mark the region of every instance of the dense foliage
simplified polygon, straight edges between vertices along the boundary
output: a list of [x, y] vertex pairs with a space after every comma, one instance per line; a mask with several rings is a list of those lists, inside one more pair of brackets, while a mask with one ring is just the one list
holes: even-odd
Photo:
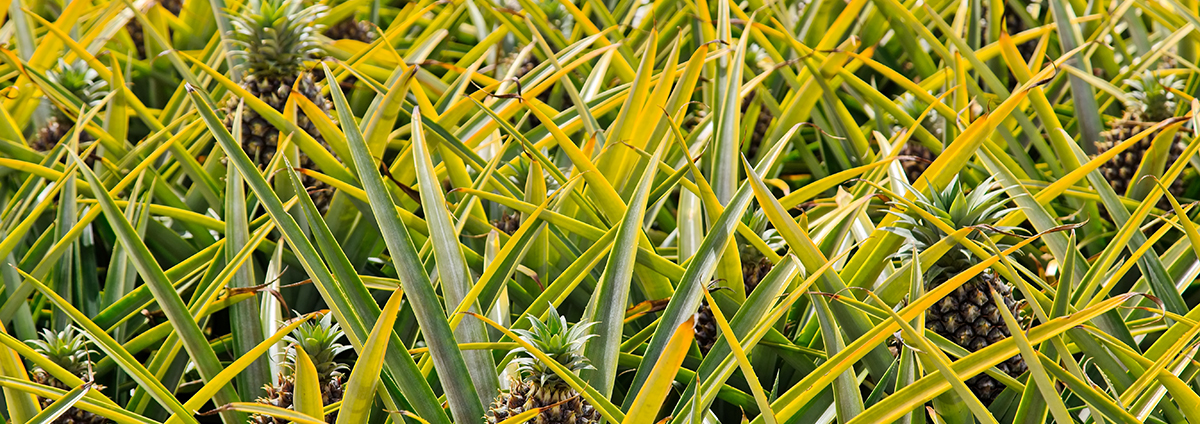
[[12, 0], [0, 13], [0, 248], [0, 413], [11, 422], [64, 423], [386, 424], [393, 423], [967, 423], [971, 422], [1200, 423], [1200, 239], [1193, 199], [1200, 199], [1196, 93], [1200, 92], [1200, 1], [802, 0], [725, 2], [702, 0]]

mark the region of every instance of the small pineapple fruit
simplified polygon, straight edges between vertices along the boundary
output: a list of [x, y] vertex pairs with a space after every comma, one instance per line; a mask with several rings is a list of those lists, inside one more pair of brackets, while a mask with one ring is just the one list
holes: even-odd
[[[242, 12], [230, 18], [234, 28], [230, 35], [241, 48], [237, 52], [244, 61], [241, 65], [244, 72], [242, 87], [278, 111], [283, 111], [293, 87], [328, 115], [332, 104], [323, 96], [311, 73], [306, 72], [305, 61], [316, 57], [321, 53], [316, 34], [320, 28], [313, 21], [324, 9], [323, 5], [303, 6], [300, 0], [251, 0]], [[247, 106], [242, 113], [241, 144], [246, 153], [262, 167], [266, 166], [276, 154], [281, 132], [264, 118]], [[331, 187], [311, 177], [303, 176], [303, 183], [319, 210], [324, 214], [332, 197]], [[297, 125], [327, 148], [327, 145], [314, 124], [302, 113], [297, 113], [296, 119]], [[225, 107], [226, 114], [225, 125], [232, 130], [237, 108], [242, 99], [231, 96]], [[314, 167], [313, 161], [301, 151], [298, 166], [310, 169]]]
[[693, 131], [696, 131], [707, 116], [708, 112], [707, 108], [702, 107], [693, 110], [687, 113], [682, 121], [679, 123], [681, 132], [685, 137], [689, 136]]
[[373, 29], [368, 21], [360, 20], [353, 16], [351, 16], [335, 24], [324, 31], [324, 35], [334, 40], [354, 40], [366, 43], [370, 43], [376, 38]]
[[[749, 144], [746, 149], [746, 157], [752, 159], [756, 158], [757, 154], [768, 134], [767, 132], [771, 122], [775, 117], [766, 104], [761, 104], [757, 114], [753, 123], [753, 129], [748, 140]], [[750, 111], [758, 91], [753, 91], [743, 99], [740, 108], [742, 116], [746, 116]]]
[[[910, 183], [915, 183], [934, 160], [937, 156], [927, 147], [921, 144], [911, 137], [898, 154], [912, 159], [900, 159], [901, 164]], [[905, 93], [900, 99], [900, 108], [913, 118], [920, 116], [929, 105], [918, 99], [910, 93]], [[920, 124], [936, 138], [942, 138], [942, 133], [939, 115], [932, 110]], [[898, 125], [892, 128], [897, 133], [905, 129]]]
[[[926, 328], [973, 352], [1009, 337], [1010, 333], [998, 308], [1006, 308], [1016, 313], [1016, 301], [1012, 298], [1011, 287], [988, 269], [956, 289], [926, 311]], [[998, 198], [1003, 194], [1002, 189], [991, 189], [993, 182], [990, 178], [968, 194], [955, 177], [942, 192], [921, 193], [909, 186], [909, 191], [914, 193], [916, 205], [955, 229], [994, 224], [1009, 211]], [[901, 227], [884, 228], [910, 240], [900, 252], [900, 257], [910, 257], [948, 236], [913, 210], [897, 214]], [[930, 267], [925, 277], [926, 289], [931, 290], [979, 262], [968, 249], [960, 245], [952, 248]], [[987, 374], [979, 374], [967, 381], [967, 385], [984, 404], [990, 404], [1006, 387]], [[999, 364], [997, 368], [1014, 377], [1026, 372], [1026, 364], [1020, 356], [1015, 356]], [[991, 293], [994, 289], [1003, 299], [1004, 305], [995, 304]], [[972, 240], [984, 236], [978, 232], [972, 232]]]
[[521, 224], [521, 215], [519, 211], [510, 211], [502, 214], [499, 220], [493, 222], [493, 225], [502, 232], [510, 236], [518, 230]]
[[[519, 379], [510, 377], [508, 392], [501, 392], [491, 406], [487, 419], [488, 423], [495, 424], [528, 410], [556, 405], [546, 409], [527, 422], [541, 424], [585, 424], [600, 423], [600, 414], [547, 365], [519, 346], [512, 352], [521, 355], [516, 361]], [[531, 344], [555, 361], [573, 372], [591, 368], [587, 358], [580, 352], [586, 341], [595, 335], [589, 334], [594, 322], [582, 322], [571, 325], [552, 306], [549, 311], [549, 319], [544, 323], [532, 316], [528, 317], [531, 324], [530, 330], [513, 330], [523, 340]]]
[[[1113, 122], [1111, 129], [1102, 134], [1105, 140], [1098, 145], [1100, 152], [1106, 151], [1151, 127], [1173, 116], [1176, 108], [1176, 96], [1169, 89], [1183, 89], [1183, 84], [1172, 75], [1158, 77], [1148, 71], [1135, 79], [1125, 80], [1134, 91], [1130, 94], [1123, 119]], [[1157, 132], [1144, 138], [1102, 166], [1101, 171], [1118, 195], [1127, 195], [1144, 157], [1151, 147], [1154, 138], [1158, 136]], [[1170, 141], [1166, 141], [1170, 146], [1167, 167], [1179, 158], [1186, 146], [1182, 139], [1183, 135], [1181, 128]], [[1172, 195], [1179, 196], [1183, 193], [1183, 178], [1177, 178], [1168, 189]]]
[[[138, 52], [138, 58], [142, 59], [146, 58], [146, 47], [144, 30], [140, 22], [135, 18], [131, 18], [126, 25], [126, 29], [132, 40]], [[170, 13], [178, 17], [181, 12], [183, 7], [183, 0], [161, 0], [159, 3]]]
[[[289, 344], [282, 373], [278, 377], [278, 383], [265, 385], [266, 396], [258, 399], [258, 402], [286, 409], [293, 409], [293, 393], [295, 386], [294, 368], [296, 363], [297, 350], [291, 346], [299, 345], [312, 361], [316, 368], [322, 393], [322, 401], [325, 406], [341, 401], [344, 393], [342, 385], [343, 371], [349, 369], [348, 365], [337, 361], [336, 356], [352, 348], [338, 342], [345, 335], [338, 324], [332, 322], [332, 314], [326, 314], [320, 321], [303, 323], [284, 340]], [[250, 423], [261, 424], [285, 424], [286, 421], [264, 415], [253, 415]], [[325, 417], [327, 423], [334, 424], [338, 412], [332, 412]]]
[[[71, 325], [61, 332], [55, 332], [49, 329], [43, 329], [39, 339], [27, 341], [35, 351], [66, 370], [86, 381], [92, 381], [90, 356], [96, 352], [91, 350], [84, 334], [79, 332]], [[73, 407], [52, 422], [56, 424], [96, 424], [107, 422], [107, 418]], [[73, 389], [52, 376], [44, 369], [35, 365], [31, 371], [32, 382], [68, 391]], [[39, 396], [38, 400], [42, 408], [48, 407], [53, 401]]]
[[[59, 85], [74, 97], [90, 107], [96, 105], [102, 98], [108, 94], [107, 82], [98, 78], [98, 73], [89, 67], [85, 61], [81, 60], [68, 64], [60, 58], [57, 67], [47, 73], [47, 77], [50, 81]], [[50, 118], [37, 132], [31, 143], [31, 147], [38, 151], [48, 151], [55, 147], [59, 141], [69, 134], [75, 123], [70, 116], [56, 107]], [[83, 132], [80, 136], [80, 142], [86, 142], [93, 140], [89, 133]]]
[[[747, 242], [739, 235], [735, 235], [738, 242], [742, 273], [742, 279], [745, 292], [748, 297], [752, 293], [766, 275], [773, 269], [774, 263], [764, 256], [762, 252]], [[695, 339], [700, 348], [702, 353], [706, 354], [721, 336], [710, 306], [706, 300], [702, 300], [701, 305], [695, 317], [693, 328], [695, 335]], [[785, 242], [774, 228], [769, 228], [769, 221], [763, 211], [757, 210], [747, 214], [742, 220], [761, 237], [771, 249], [778, 250], [784, 247]]]

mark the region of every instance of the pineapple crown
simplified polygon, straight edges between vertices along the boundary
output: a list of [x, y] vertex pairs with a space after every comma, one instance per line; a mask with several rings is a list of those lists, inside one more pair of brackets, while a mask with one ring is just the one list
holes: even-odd
[[108, 94], [107, 81], [99, 78], [99, 74], [88, 65], [86, 61], [78, 60], [72, 63], [68, 63], [60, 58], [56, 68], [47, 72], [47, 77], [50, 82], [61, 87], [89, 107], [97, 104], [102, 98]]
[[[742, 221], [772, 249], [777, 251], [785, 247], [786, 243], [776, 229], [772, 227], [768, 218], [763, 210], [759, 209], [749, 210], [743, 215]], [[763, 256], [761, 252], [756, 248], [748, 243], [740, 234], [735, 234], [740, 246], [740, 254], [743, 260], [757, 260]]]
[[[975, 190], [967, 193], [956, 175], [943, 190], [937, 191], [931, 184], [928, 192], [924, 193], [916, 190], [905, 181], [897, 181], [914, 195], [913, 203], [920, 209], [954, 229], [982, 226], [999, 231], [1019, 230], [1014, 227], [994, 227], [993, 225], [1014, 208], [1004, 208], [1005, 201], [998, 199], [1004, 192], [1003, 187], [995, 187], [993, 178], [986, 179]], [[897, 253], [904, 259], [940, 241], [949, 235], [912, 209], [901, 212], [887, 211], [899, 218], [900, 226], [882, 228], [904, 237], [910, 241]], [[929, 280], [944, 271], [960, 271], [971, 262], [972, 252], [960, 246], [946, 253], [930, 270]], [[977, 240], [981, 236], [981, 232], [969, 232], [968, 239]]]
[[232, 40], [242, 48], [234, 53], [245, 59], [241, 65], [250, 76], [269, 77], [293, 76], [304, 70], [304, 61], [320, 55], [321, 51], [316, 35], [321, 28], [313, 22], [327, 8], [319, 3], [305, 7], [302, 0], [250, 0], [242, 14], [234, 14], [231, 18], [233, 29], [230, 33]]
[[[345, 335], [338, 324], [332, 322], [332, 314], [327, 314], [318, 321], [311, 321], [303, 323], [284, 339], [291, 346], [299, 345], [312, 361], [323, 383], [347, 368], [345, 364], [339, 363], [335, 359], [338, 355], [352, 348], [337, 342]], [[295, 363], [297, 350], [290, 346], [287, 351], [287, 361], [290, 365]]]
[[[929, 103], [918, 98], [910, 92], [905, 92], [898, 100], [898, 105], [900, 109], [914, 119], [918, 117], [929, 107]], [[939, 116], [936, 110], [932, 110], [925, 118], [924, 124], [928, 125], [936, 123]]]
[[[530, 330], [517, 329], [513, 330], [521, 339], [529, 343], [555, 361], [572, 371], [576, 371], [593, 368], [587, 358], [580, 352], [587, 340], [597, 335], [590, 333], [590, 329], [596, 322], [581, 322], [571, 325], [550, 305], [548, 321], [543, 322], [532, 316], [528, 317], [531, 324]], [[518, 347], [512, 351], [521, 356], [515, 361], [522, 376], [527, 376], [543, 387], [552, 387], [566, 384], [563, 380], [550, 369], [548, 365], [535, 357], [523, 347]]]
[[1136, 77], [1125, 81], [1133, 90], [1130, 94], [1126, 104], [1128, 110], [1133, 117], [1148, 122], [1158, 122], [1173, 117], [1176, 107], [1176, 96], [1170, 89], [1183, 90], [1183, 82], [1177, 79], [1175, 75], [1155, 76], [1152, 71], [1146, 71]]
[[84, 333], [78, 332], [74, 326], [69, 326], [60, 332], [55, 332], [50, 329], [43, 329], [39, 339], [26, 341], [35, 351], [66, 370], [78, 376], [85, 376], [89, 371], [90, 357], [95, 351], [91, 350]]

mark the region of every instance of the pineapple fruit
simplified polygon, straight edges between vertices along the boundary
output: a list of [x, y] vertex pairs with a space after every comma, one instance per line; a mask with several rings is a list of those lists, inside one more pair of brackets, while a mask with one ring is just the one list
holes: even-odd
[[[59, 58], [57, 67], [47, 73], [47, 77], [50, 81], [59, 85], [73, 96], [90, 107], [96, 105], [101, 99], [107, 95], [107, 82], [98, 78], [98, 73], [81, 60], [69, 64]], [[55, 147], [59, 141], [69, 134], [75, 123], [72, 118], [61, 110], [56, 108], [45, 124], [40, 128], [32, 139], [31, 146], [35, 151], [48, 151]], [[80, 136], [80, 142], [86, 142], [93, 140], [89, 133], [83, 132]]]
[[[369, 21], [365, 20], [360, 20], [355, 16], [350, 16], [324, 30], [323, 34], [333, 40], [353, 40], [369, 44], [373, 42], [376, 37], [375, 31]], [[355, 75], [349, 75], [342, 80], [339, 84], [343, 90], [350, 90], [354, 88], [357, 78]], [[314, 76], [315, 82], [322, 82], [325, 77], [323, 73], [319, 73]]]
[[[242, 13], [230, 18], [234, 28], [231, 37], [242, 49], [236, 52], [243, 58], [243, 88], [278, 111], [283, 111], [288, 97], [293, 89], [310, 100], [327, 115], [332, 104], [321, 94], [321, 90], [305, 67], [305, 61], [317, 57], [321, 52], [316, 35], [319, 28], [312, 22], [324, 9], [322, 5], [303, 6], [299, 0], [252, 0]], [[262, 167], [267, 166], [277, 152], [282, 132], [247, 106], [242, 113], [241, 143], [248, 156]], [[303, 176], [303, 183], [321, 213], [327, 212], [332, 196], [331, 187], [311, 177]], [[328, 147], [314, 124], [302, 113], [297, 113], [296, 124], [323, 145]], [[225, 125], [232, 131], [236, 111], [242, 99], [232, 96], [225, 105]], [[313, 161], [301, 151], [297, 166], [310, 169], [314, 167]]]
[[[344, 393], [342, 385], [343, 371], [349, 369], [348, 365], [336, 360], [336, 356], [352, 348], [338, 341], [344, 337], [344, 333], [338, 324], [332, 322], [332, 314], [326, 314], [320, 321], [303, 323], [285, 339], [289, 346], [283, 366], [284, 371], [278, 377], [276, 384], [265, 386], [266, 396], [259, 398], [257, 402], [287, 409], [294, 409], [293, 394], [295, 387], [294, 369], [298, 352], [293, 346], [299, 345], [312, 361], [317, 371], [324, 406], [341, 401]], [[250, 423], [263, 424], [284, 424], [285, 421], [265, 415], [253, 415]], [[336, 410], [325, 417], [326, 423], [333, 424], [336, 420]]]
[[[73, 326], [69, 326], [61, 332], [55, 332], [50, 329], [43, 329], [39, 339], [27, 341], [35, 351], [85, 381], [93, 381], [90, 356], [96, 352], [90, 349], [84, 333], [78, 332]], [[51, 422], [55, 424], [96, 424], [107, 422], [107, 418], [73, 407]], [[73, 389], [52, 376], [38, 365], [31, 370], [31, 380], [35, 383], [53, 387], [67, 391]], [[54, 400], [38, 397], [41, 408], [47, 408]]]
[[[138, 58], [145, 59], [147, 56], [144, 30], [140, 22], [135, 17], [126, 24], [126, 29], [138, 51]], [[181, 13], [183, 6], [183, 0], [161, 0], [160, 4], [173, 15], [177, 16]]]
[[[1016, 315], [1016, 306], [1011, 287], [988, 269], [956, 289], [926, 311], [926, 328], [973, 352], [1010, 337], [1010, 331], [1004, 322], [999, 308], [1007, 308]], [[956, 229], [982, 225], [992, 225], [1011, 210], [1004, 208], [1004, 202], [996, 200], [1003, 194], [1002, 189], [992, 189], [993, 181], [989, 178], [967, 194], [956, 176], [944, 190], [921, 193], [909, 186], [917, 206]], [[943, 239], [946, 234], [911, 209], [897, 215], [902, 226], [884, 228], [910, 240], [900, 252], [901, 257], [910, 257]], [[956, 275], [978, 263], [978, 259], [966, 248], [960, 245], [952, 248], [930, 267], [925, 277], [926, 291], [935, 288]], [[967, 381], [967, 385], [984, 404], [990, 404], [1006, 387], [987, 374], [979, 374]], [[999, 364], [997, 368], [1015, 378], [1026, 371], [1026, 364], [1020, 356], [1015, 356]], [[990, 293], [994, 290], [1002, 297], [1004, 305], [997, 305]], [[973, 232], [971, 238], [984, 237], [980, 232]]]
[[[539, 424], [585, 424], [600, 423], [600, 413], [545, 364], [523, 348], [517, 347], [513, 352], [521, 356], [516, 360], [518, 378], [510, 378], [508, 392], [502, 392], [494, 401], [486, 418], [488, 423], [495, 424], [526, 411], [537, 408], [549, 407], [527, 422]], [[573, 372], [591, 368], [590, 364], [581, 351], [586, 341], [595, 335], [590, 333], [590, 328], [596, 323], [582, 322], [571, 325], [551, 306], [548, 319], [545, 323], [532, 316], [528, 317], [531, 324], [530, 330], [513, 329], [523, 340], [531, 344], [557, 362]]]
[[[775, 265], [757, 249], [746, 242], [739, 236], [737, 236], [742, 273], [742, 280], [745, 292], [747, 296], [753, 291]], [[702, 300], [701, 305], [695, 316], [693, 327], [696, 341], [702, 353], [706, 354], [721, 336], [720, 330], [717, 326], [711, 307], [706, 300]], [[778, 250], [784, 246], [785, 242], [775, 229], [769, 227], [769, 222], [764, 212], [758, 210], [748, 214], [744, 219], [749, 227], [757, 233], [771, 248]]]
[[324, 35], [334, 40], [354, 40], [366, 43], [370, 43], [376, 38], [369, 22], [357, 19], [352, 16], [335, 24], [324, 31]]
[[[937, 156], [931, 150], [911, 137], [898, 154], [909, 158], [899, 160], [910, 183], [915, 183], [934, 160]], [[919, 117], [929, 105], [918, 99], [910, 93], [905, 93], [899, 100], [901, 109], [912, 117]], [[939, 114], [931, 111], [921, 123], [934, 137], [938, 138], [942, 137]], [[897, 133], [905, 129], [898, 126], [893, 127], [893, 132]]]
[[510, 236], [516, 232], [519, 228], [521, 223], [521, 215], [519, 211], [509, 211], [502, 214], [499, 220], [493, 222], [493, 226], [502, 232]]
[[[1147, 129], [1173, 116], [1176, 109], [1176, 96], [1170, 90], [1178, 90], [1183, 88], [1183, 83], [1171, 75], [1159, 77], [1148, 71], [1135, 78], [1126, 81], [1133, 89], [1123, 118], [1112, 123], [1112, 128], [1102, 134], [1105, 140], [1097, 145], [1101, 153], [1137, 135]], [[1151, 147], [1154, 138], [1158, 136], [1157, 132], [1144, 138], [1102, 166], [1101, 171], [1118, 195], [1127, 195], [1144, 157]], [[1175, 162], [1186, 147], [1181, 129], [1175, 133], [1174, 138], [1166, 142], [1170, 144], [1167, 166]], [[1179, 197], [1183, 192], [1183, 178], [1177, 178], [1169, 188], [1172, 195]]]
[[[756, 158], [757, 154], [766, 138], [770, 124], [774, 117], [771, 111], [765, 104], [762, 103], [754, 120], [750, 138], [747, 140], [749, 144], [746, 148], [746, 157], [750, 159]], [[747, 116], [750, 112], [758, 91], [753, 91], [742, 99], [740, 107], [742, 116]]]

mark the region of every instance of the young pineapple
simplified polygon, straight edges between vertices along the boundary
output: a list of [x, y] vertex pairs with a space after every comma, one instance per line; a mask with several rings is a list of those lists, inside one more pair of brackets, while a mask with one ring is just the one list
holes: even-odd
[[[56, 333], [49, 329], [43, 329], [40, 339], [27, 341], [35, 351], [85, 381], [92, 381], [90, 356], [95, 352], [89, 348], [89, 344], [83, 333], [78, 333], [73, 326], [68, 326], [64, 331]], [[76, 408], [72, 407], [52, 423], [57, 424], [98, 424], [108, 421], [104, 417]], [[52, 376], [45, 370], [39, 366], [34, 366], [31, 372], [31, 380], [36, 383], [68, 391], [73, 389]], [[42, 408], [48, 407], [53, 401], [39, 396], [38, 400]]]
[[[746, 158], [753, 159], [757, 157], [757, 153], [766, 137], [770, 124], [774, 116], [764, 102], [759, 109], [753, 124], [753, 129], [747, 142], [749, 143], [746, 149]], [[743, 117], [746, 117], [751, 111], [751, 107], [758, 92], [754, 90], [741, 101], [740, 109]]]
[[[98, 73], [81, 60], [68, 64], [60, 58], [56, 69], [47, 72], [47, 77], [50, 81], [59, 85], [73, 96], [90, 107], [96, 105], [102, 98], [108, 94], [106, 81], [98, 78]], [[75, 123], [71, 117], [58, 108], [55, 108], [50, 118], [37, 132], [31, 143], [31, 147], [38, 151], [48, 151], [57, 145], [59, 141], [69, 134]], [[89, 133], [83, 132], [80, 136], [80, 142], [87, 142], [93, 140]]]
[[[1182, 89], [1184, 84], [1172, 75], [1157, 77], [1148, 70], [1137, 78], [1125, 81], [1134, 89], [1127, 104], [1124, 118], [1112, 123], [1112, 129], [1103, 133], [1105, 140], [1097, 146], [1101, 153], [1133, 137], [1147, 129], [1174, 115], [1176, 108], [1176, 96], [1169, 89]], [[1153, 139], [1158, 136], [1157, 132], [1146, 137], [1100, 167], [1102, 172], [1118, 195], [1127, 195], [1145, 154], [1151, 148]], [[1178, 160], [1185, 147], [1182, 129], [1176, 132], [1170, 143], [1168, 166]], [[1183, 178], [1177, 178], [1168, 189], [1176, 198], [1183, 193]]]
[[[299, 345], [313, 362], [317, 371], [322, 392], [322, 403], [328, 405], [341, 401], [344, 393], [342, 387], [343, 371], [349, 369], [348, 365], [337, 361], [336, 356], [352, 348], [338, 342], [345, 335], [338, 324], [332, 322], [332, 314], [326, 314], [320, 321], [303, 323], [284, 340], [289, 344], [283, 369], [276, 384], [264, 386], [267, 396], [258, 399], [258, 402], [286, 409], [293, 409], [293, 393], [295, 386], [294, 368], [297, 352], [293, 346]], [[286, 421], [263, 415], [254, 415], [251, 419], [251, 423], [264, 424], [285, 424]], [[338, 416], [336, 411], [325, 416], [326, 423], [333, 424]]]
[[[773, 269], [774, 264], [756, 248], [750, 245], [739, 235], [734, 235], [738, 241], [742, 272], [743, 287], [747, 296], [759, 285], [765, 275]], [[695, 339], [700, 348], [702, 353], [706, 354], [721, 336], [710, 306], [706, 300], [702, 300], [701, 305], [695, 317], [693, 328], [695, 335]], [[778, 250], [784, 246], [785, 242], [774, 228], [769, 228], [769, 221], [764, 212], [758, 210], [747, 214], [743, 221], [762, 238], [771, 249]]]
[[[562, 403], [544, 410], [528, 422], [540, 424], [583, 424], [600, 423], [600, 414], [545, 364], [523, 348], [517, 347], [513, 352], [522, 356], [515, 361], [520, 379], [510, 378], [509, 390], [501, 393], [493, 403], [487, 418], [488, 423], [495, 424], [528, 410]], [[514, 330], [523, 340], [533, 345], [555, 361], [574, 372], [591, 368], [587, 358], [580, 352], [586, 341], [596, 335], [590, 334], [590, 328], [596, 323], [582, 322], [571, 325], [552, 306], [549, 311], [549, 319], [544, 323], [530, 315], [531, 330]]]
[[351, 16], [335, 24], [324, 31], [324, 35], [334, 40], [354, 40], [366, 43], [370, 43], [374, 40], [375, 36], [374, 32], [369, 22], [364, 20], [360, 20], [353, 16]]
[[500, 219], [492, 223], [495, 227], [506, 234], [511, 235], [515, 233], [519, 228], [521, 223], [521, 215], [519, 211], [509, 211], [501, 215]]
[[[145, 34], [140, 22], [136, 18], [132, 18], [126, 25], [126, 29], [132, 40], [138, 52], [138, 58], [142, 59], [146, 58]], [[161, 0], [159, 3], [168, 11], [173, 15], [178, 16], [182, 10], [183, 6], [183, 0]]]
[[[926, 328], [973, 352], [1009, 337], [1010, 333], [998, 308], [1003, 307], [1016, 313], [1016, 303], [1012, 296], [1011, 287], [988, 270], [962, 285], [926, 311]], [[921, 193], [909, 187], [909, 191], [914, 193], [916, 205], [956, 229], [980, 225], [992, 225], [1008, 212], [1003, 201], [996, 201], [1004, 192], [1000, 188], [992, 189], [993, 181], [989, 178], [968, 194], [955, 177], [942, 192]], [[912, 210], [897, 214], [903, 227], [884, 228], [910, 240], [900, 252], [900, 257], [910, 257], [945, 238], [946, 234]], [[979, 260], [962, 245], [952, 248], [930, 267], [925, 277], [926, 289], [931, 290], [939, 286], [950, 278], [975, 265]], [[987, 374], [980, 374], [967, 381], [967, 385], [984, 404], [990, 404], [1006, 387]], [[1021, 356], [1014, 356], [996, 367], [1014, 377], [1024, 373], [1026, 366]], [[991, 294], [992, 289], [1002, 296], [1005, 305], [996, 305]], [[979, 231], [971, 233], [971, 238], [977, 240], [984, 236]]]
[[[311, 73], [306, 72], [304, 61], [319, 56], [320, 50], [316, 35], [319, 28], [312, 22], [325, 8], [320, 5], [304, 7], [300, 0], [251, 0], [243, 12], [230, 18], [234, 28], [231, 37], [242, 48], [236, 52], [242, 57], [243, 80], [241, 84], [248, 91], [277, 110], [282, 111], [293, 88], [313, 102], [327, 115], [331, 108], [330, 102], [324, 98]], [[282, 134], [278, 129], [247, 106], [242, 113], [242, 146], [246, 153], [261, 166], [266, 166], [275, 155]], [[303, 181], [319, 210], [323, 213], [327, 210], [332, 193], [328, 185], [305, 175]], [[297, 113], [297, 124], [320, 143], [327, 146], [315, 125], [302, 113]], [[232, 130], [234, 116], [241, 98], [231, 97], [226, 104], [226, 126]], [[312, 169], [315, 163], [301, 151], [299, 163], [292, 165]]]

